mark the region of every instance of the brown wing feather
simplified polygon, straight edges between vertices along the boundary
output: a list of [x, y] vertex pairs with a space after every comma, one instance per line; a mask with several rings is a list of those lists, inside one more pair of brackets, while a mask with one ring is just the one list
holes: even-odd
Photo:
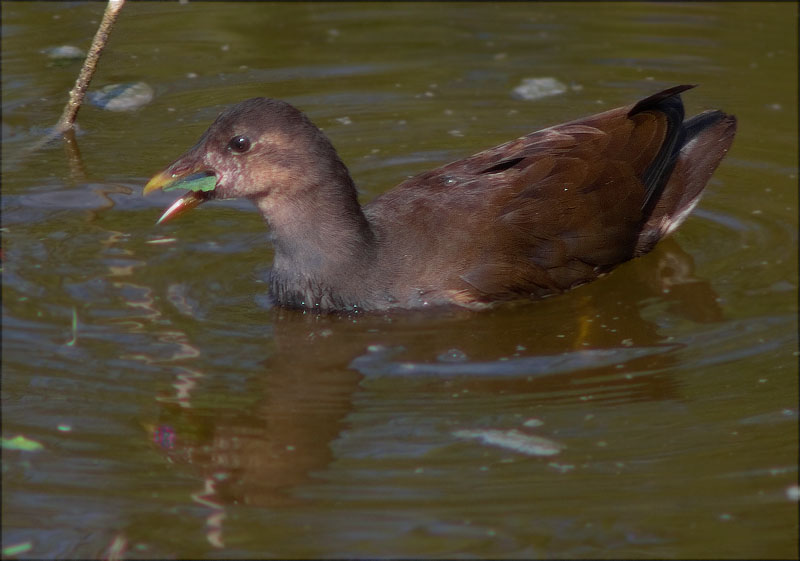
[[628, 117], [628, 107], [601, 114], [592, 118], [555, 127], [528, 136], [529, 144], [518, 146], [517, 155], [532, 151], [526, 159], [514, 165], [508, 178], [509, 188], [494, 223], [494, 244], [487, 244], [476, 262], [481, 263], [460, 275], [477, 301], [524, 296], [538, 297], [568, 289], [593, 279], [633, 256], [643, 218], [642, 209], [646, 204], [647, 191], [642, 178], [662, 148], [668, 127], [667, 117], [662, 113], [650, 110]]
[[[682, 102], [675, 96], [691, 86], [679, 86], [654, 95], [635, 104], [538, 131], [413, 178], [370, 203], [364, 210], [380, 231], [392, 236], [392, 246], [401, 249], [393, 264], [399, 287], [413, 278], [423, 293], [427, 288], [463, 305], [529, 296], [541, 297], [583, 284], [642, 252], [641, 232], [649, 218], [658, 230], [654, 210], [665, 213], [662, 195], [676, 160], [682, 176], [688, 167], [678, 155], [684, 136]], [[720, 159], [715, 159], [700, 172], [704, 182]], [[469, 217], [470, 236], [459, 235], [465, 228], [464, 217]], [[400, 225], [410, 223], [421, 225], [418, 231], [409, 231]], [[433, 237], [419, 232], [437, 232]]]

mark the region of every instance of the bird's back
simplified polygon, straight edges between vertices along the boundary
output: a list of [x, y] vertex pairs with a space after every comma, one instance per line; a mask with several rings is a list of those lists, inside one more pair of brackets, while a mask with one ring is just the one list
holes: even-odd
[[708, 111], [683, 122], [683, 105], [678, 94], [692, 86], [676, 86], [631, 105], [545, 129], [412, 178], [366, 205], [364, 211], [374, 228], [382, 248], [376, 269], [392, 282], [384, 289], [403, 306], [449, 302], [478, 307], [488, 302], [525, 297], [543, 297], [592, 280], [630, 258], [648, 252], [660, 238], [674, 230], [696, 204], [707, 181], [730, 146], [735, 132], [735, 118], [718, 111]]

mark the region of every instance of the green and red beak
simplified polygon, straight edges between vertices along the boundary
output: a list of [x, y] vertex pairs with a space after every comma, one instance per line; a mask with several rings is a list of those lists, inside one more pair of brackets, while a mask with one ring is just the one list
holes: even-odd
[[214, 198], [214, 190], [217, 185], [217, 179], [213, 172], [205, 170], [189, 169], [174, 169], [179, 166], [173, 164], [165, 170], [151, 178], [143, 189], [143, 196], [155, 190], [169, 191], [181, 189], [190, 191], [174, 202], [162, 215], [156, 224], [164, 223], [185, 213], [208, 200]]

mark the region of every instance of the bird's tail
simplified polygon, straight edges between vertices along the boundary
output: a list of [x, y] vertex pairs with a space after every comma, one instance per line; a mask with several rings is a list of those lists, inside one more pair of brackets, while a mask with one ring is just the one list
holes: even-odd
[[641, 232], [635, 251], [635, 255], [642, 255], [650, 251], [659, 240], [674, 231], [687, 217], [699, 201], [705, 186], [713, 173], [731, 146], [736, 130], [737, 122], [735, 117], [718, 110], [710, 110], [699, 114], [683, 122], [674, 154], [674, 166], [664, 187], [657, 199], [653, 204]]

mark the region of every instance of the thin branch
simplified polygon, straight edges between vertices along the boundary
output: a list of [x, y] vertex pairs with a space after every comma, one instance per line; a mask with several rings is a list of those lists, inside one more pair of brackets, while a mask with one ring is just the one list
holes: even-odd
[[81, 106], [87, 90], [97, 66], [100, 56], [108, 41], [109, 35], [118, 15], [126, 0], [109, 0], [101, 22], [94, 38], [74, 87], [70, 92], [70, 97], [56, 126], [54, 134], [62, 133], [73, 128], [76, 117]]
[[21, 161], [37, 152], [60, 136], [65, 139], [70, 147], [75, 147], [74, 134], [69, 135], [65, 133], [74, 133], [74, 123], [99, 60], [100, 55], [107, 43], [110, 32], [117, 17], [126, 0], [108, 0], [107, 6], [89, 51], [85, 59], [74, 87], [70, 92], [70, 97], [56, 126], [49, 130], [48, 134], [38, 142], [28, 147], [17, 160]]

